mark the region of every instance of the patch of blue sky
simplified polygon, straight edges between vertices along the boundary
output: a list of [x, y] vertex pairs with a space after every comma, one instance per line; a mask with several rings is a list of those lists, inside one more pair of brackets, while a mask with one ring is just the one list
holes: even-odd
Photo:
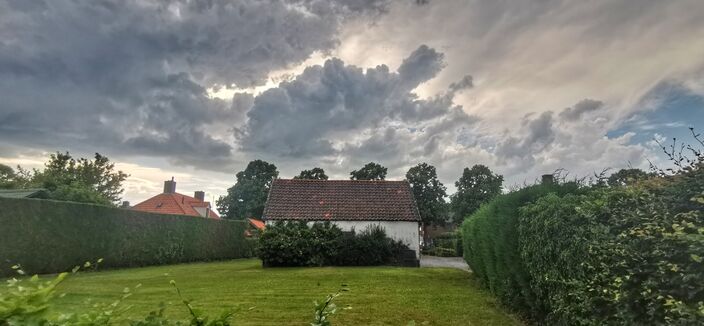
[[643, 144], [651, 141], [658, 135], [670, 141], [674, 138], [687, 143], [693, 143], [690, 127], [695, 128], [695, 131], [704, 133], [704, 96], [696, 93], [679, 83], [663, 82], [647, 93], [639, 103], [644, 109], [635, 113], [621, 124], [618, 128], [607, 133], [607, 137], [612, 138], [619, 137], [627, 133], [634, 133], [630, 143], [637, 144]]

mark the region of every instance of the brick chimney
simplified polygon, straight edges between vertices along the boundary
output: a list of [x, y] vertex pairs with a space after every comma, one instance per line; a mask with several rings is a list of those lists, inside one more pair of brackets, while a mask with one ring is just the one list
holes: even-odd
[[172, 179], [164, 182], [164, 188], [163, 192], [166, 193], [175, 193], [176, 187], [176, 181], [175, 183], [173, 176]]
[[542, 175], [542, 184], [553, 184], [554, 182], [554, 176], [551, 174], [544, 174], [546, 175]]
[[200, 201], [205, 201], [205, 195], [204, 191], [195, 191], [194, 196], [194, 198]]

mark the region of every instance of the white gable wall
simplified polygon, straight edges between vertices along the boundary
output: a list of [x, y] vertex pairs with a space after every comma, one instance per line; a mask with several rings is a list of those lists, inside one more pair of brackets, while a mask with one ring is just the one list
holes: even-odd
[[[350, 231], [353, 229], [357, 232], [361, 232], [371, 225], [378, 225], [384, 228], [388, 237], [402, 242], [416, 252], [416, 257], [420, 258], [420, 245], [419, 223], [410, 221], [329, 221], [344, 231]], [[266, 221], [265, 224], [270, 224], [276, 221]], [[307, 224], [312, 224], [316, 222], [324, 222], [322, 221], [312, 221]]]

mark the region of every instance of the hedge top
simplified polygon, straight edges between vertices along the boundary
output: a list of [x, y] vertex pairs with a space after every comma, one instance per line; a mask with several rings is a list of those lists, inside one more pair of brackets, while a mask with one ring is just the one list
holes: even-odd
[[272, 185], [263, 215], [263, 220], [292, 220], [325, 221], [335, 220], [344, 221], [407, 221], [420, 222], [421, 220], [409, 183], [405, 181], [311, 180], [300, 179], [275, 179]]

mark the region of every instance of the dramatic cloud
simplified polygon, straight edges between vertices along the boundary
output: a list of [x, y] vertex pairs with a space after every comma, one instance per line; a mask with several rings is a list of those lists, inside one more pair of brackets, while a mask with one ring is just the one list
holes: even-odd
[[422, 161], [435, 165], [442, 181], [451, 189], [464, 167], [482, 163], [505, 175], [509, 184], [531, 180], [561, 167], [583, 176], [608, 167], [647, 167], [647, 160], [658, 160], [652, 137], [687, 137], [688, 126], [704, 128], [704, 4], [699, 0], [492, 1], [284, 0], [157, 0], [34, 1], [8, 0], [0, 3], [0, 161], [36, 166], [46, 151], [63, 150], [90, 155], [94, 150], [120, 160], [136, 175], [129, 187], [128, 199], [144, 197], [169, 175], [178, 176], [188, 187], [206, 184], [208, 192], [223, 192], [250, 159], [261, 158], [274, 162], [286, 178], [303, 169], [321, 165], [332, 178], [346, 178], [349, 172], [372, 160], [389, 167], [389, 178], [401, 178], [409, 167]]
[[60, 1], [11, 1], [0, 4], [0, 98], [7, 99], [0, 107], [0, 136], [3, 140], [48, 148], [83, 146], [122, 152], [164, 156], [186, 163], [195, 163], [207, 158], [222, 161], [232, 158], [232, 140], [227, 130], [240, 123], [244, 115], [241, 96], [231, 105], [222, 100], [210, 98], [206, 90], [211, 87], [246, 87], [263, 83], [270, 72], [302, 61], [316, 51], [328, 51], [338, 44], [336, 34], [340, 24], [349, 17], [364, 14], [376, 15], [386, 9], [384, 1], [177, 1], [98, 1], [80, 2]]
[[[305, 71], [290, 82], [284, 82], [256, 97], [252, 107], [247, 114], [247, 124], [237, 133], [243, 150], [249, 152], [272, 154], [280, 157], [307, 158], [319, 156], [379, 157], [398, 158], [409, 148], [398, 148], [399, 144], [418, 143], [429, 150], [436, 147], [438, 137], [443, 133], [454, 134], [460, 126], [471, 124], [473, 119], [452, 103], [453, 92], [422, 100], [411, 91], [419, 85], [431, 79], [440, 71], [443, 65], [443, 55], [423, 44], [405, 59], [397, 72], [393, 72], [385, 65], [367, 69], [346, 65], [339, 59], [330, 59], [321, 66], [307, 67]], [[444, 125], [439, 131], [438, 125]]]

